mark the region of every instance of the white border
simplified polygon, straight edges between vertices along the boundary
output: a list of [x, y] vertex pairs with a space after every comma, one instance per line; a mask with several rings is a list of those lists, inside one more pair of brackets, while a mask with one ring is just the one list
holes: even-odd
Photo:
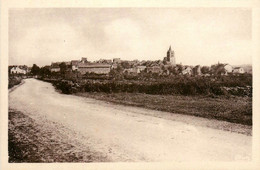
[[[1, 0], [1, 44], [0, 48], [1, 56], [0, 64], [1, 74], [0, 78], [1, 86], [1, 103], [0, 107], [1, 111], [0, 120], [1, 137], [0, 156], [0, 165], [2, 170], [35, 169], [102, 169], [179, 169], [260, 169], [260, 142], [259, 138], [260, 130], [260, 108], [259, 110], [260, 92], [259, 88], [260, 82], [260, 69], [259, 65], [260, 61], [260, 0], [176, 0], [151, 0], [149, 1], [127, 0], [49, 0]], [[24, 163], [20, 164], [14, 163], [8, 163], [8, 142], [7, 138], [8, 132], [8, 65], [8, 10], [11, 8], [67, 8], [92, 8], [96, 7], [103, 8], [114, 7], [118, 8], [123, 7], [173, 7], [177, 8], [182, 7], [192, 8], [199, 7], [237, 7], [250, 8], [252, 9], [253, 45], [253, 105], [253, 160], [250, 162], [190, 162], [178, 163], [174, 162], [154, 163], [64, 163], [60, 164], [56, 163]]]

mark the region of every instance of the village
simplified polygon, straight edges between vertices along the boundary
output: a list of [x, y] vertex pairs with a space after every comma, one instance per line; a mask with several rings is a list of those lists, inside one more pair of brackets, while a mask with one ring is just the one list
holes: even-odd
[[255, 117], [253, 105], [257, 89], [253, 80], [256, 74], [255, 59], [255, 48], [252, 27], [255, 23], [252, 17], [252, 8], [244, 7], [229, 8], [223, 7], [172, 7], [166, 2], [163, 6], [128, 7], [121, 3], [117, 7], [101, 5], [97, 7], [93, 4], [86, 8], [78, 6], [58, 8], [8, 8], [6, 17], [8, 21], [6, 39], [8, 60], [4, 60], [3, 64], [8, 62], [3, 69], [8, 67], [8, 83], [4, 80], [3, 87], [8, 93], [3, 93], [4, 119], [8, 126], [5, 132], [8, 143], [4, 149], [4, 161], [8, 161], [8, 168], [11, 163], [83, 163], [88, 169], [88, 163], [96, 164], [137, 162], [148, 163], [178, 163], [193, 162], [208, 166], [207, 162], [245, 162], [245, 168], [255, 157], [252, 141], [254, 134]]
[[[249, 70], [242, 67], [236, 67], [226, 64], [218, 63], [210, 67], [197, 65], [195, 66], [191, 66], [179, 64], [176, 64], [176, 57], [173, 51], [170, 46], [163, 60], [149, 61], [144, 61], [134, 60], [130, 61], [126, 60], [122, 60], [119, 58], [113, 58], [113, 60], [107, 59], [102, 59], [92, 62], [88, 61], [87, 58], [83, 57], [79, 60], [75, 60], [58, 62], [53, 62], [49, 65], [42, 67], [43, 68], [50, 71], [50, 73], [57, 73], [61, 72], [65, 67], [65, 71], [71, 73], [79, 73], [82, 75], [93, 73], [99, 75], [108, 75], [113, 70], [117, 70], [125, 74], [137, 75], [142, 72], [151, 74], [165, 75], [169, 75], [171, 74], [176, 75], [199, 76], [222, 75], [252, 73], [252, 70]], [[33, 68], [25, 65], [14, 65], [9, 67], [9, 74], [19, 74], [23, 75], [30, 74]], [[37, 65], [34, 66], [38, 67]]]

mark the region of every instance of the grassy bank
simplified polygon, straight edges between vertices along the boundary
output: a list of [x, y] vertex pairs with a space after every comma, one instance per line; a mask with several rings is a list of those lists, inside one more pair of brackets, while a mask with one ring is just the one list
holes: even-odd
[[8, 89], [9, 89], [15, 86], [16, 85], [20, 84], [22, 80], [22, 77], [16, 76], [9, 76], [8, 83]]
[[[35, 120], [22, 113], [17, 111], [9, 110], [8, 120], [8, 148], [9, 162], [13, 163], [29, 162], [27, 163], [40, 162], [89, 162], [106, 161], [108, 160], [99, 153], [95, 153], [88, 149], [83, 147], [74, 140], [70, 141], [66, 135], [73, 133], [62, 127], [57, 127], [58, 125], [48, 122], [42, 124], [38, 124]], [[61, 132], [64, 130], [66, 132]]]
[[182, 114], [195, 116], [207, 118], [212, 119], [222, 120], [234, 123], [237, 123], [245, 125], [252, 125], [252, 98], [248, 97], [243, 97], [233, 96], [228, 98], [223, 96], [214, 98], [205, 96], [194, 96], [172, 95], [153, 95], [137, 93], [75, 93], [79, 96], [88, 97], [111, 102], [119, 104], [142, 107], [150, 109], [164, 111], [178, 114]]

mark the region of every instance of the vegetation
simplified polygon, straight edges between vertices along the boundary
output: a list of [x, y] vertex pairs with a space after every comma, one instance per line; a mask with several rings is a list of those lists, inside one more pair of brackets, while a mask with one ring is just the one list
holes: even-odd
[[[201, 69], [202, 76], [198, 76], [195, 66], [192, 75], [181, 75], [183, 68], [181, 65], [172, 66], [168, 67], [164, 66], [161, 73], [149, 73], [145, 70], [138, 74], [123, 72], [127, 68], [132, 68], [132, 65], [127, 62], [122, 62], [107, 75], [101, 75], [93, 73], [87, 73], [83, 75], [76, 71], [73, 71], [64, 63], [59, 64], [60, 72], [51, 72], [48, 66], [39, 68], [35, 63], [32, 69], [32, 75], [37, 75], [39, 79], [50, 82], [59, 90], [65, 94], [83, 94], [87, 96], [123, 104], [129, 104], [159, 110], [171, 112], [211, 118], [248, 125], [252, 125], [252, 74], [227, 74], [225, 73], [223, 64], [217, 64], [210, 67], [204, 66]], [[142, 65], [150, 66], [157, 62], [147, 62]]]
[[[69, 131], [62, 126], [44, 121], [48, 124], [43, 124], [18, 111], [9, 110], [8, 121], [8, 155], [9, 163], [15, 162], [16, 163], [25, 162], [29, 163], [34, 162], [46, 162], [50, 163], [55, 162], [86, 162], [107, 161], [108, 159], [99, 153], [94, 152], [88, 148], [86, 148], [79, 144], [74, 141], [69, 140], [67, 137], [68, 133], [74, 133]], [[63, 131], [67, 131], [65, 136]]]
[[9, 89], [15, 86], [16, 85], [20, 84], [22, 79], [22, 77], [20, 76], [9, 76], [8, 85], [8, 89]]
[[128, 105], [142, 107], [155, 110], [165, 111], [177, 114], [182, 114], [202, 117], [212, 119], [222, 120], [230, 122], [237, 123], [245, 125], [252, 125], [252, 98], [244, 97], [239, 97], [233, 96], [228, 98], [224, 96], [220, 96], [214, 98], [206, 96], [194, 96], [172, 95], [155, 95], [136, 93], [76, 93], [76, 95], [81, 96], [93, 98], [100, 100], [103, 100], [115, 103]]
[[35, 64], [33, 64], [31, 71], [32, 76], [33, 75], [37, 75], [40, 74], [40, 70], [39, 66], [38, 66]]
[[212, 97], [221, 95], [226, 96], [232, 96], [230, 95], [252, 97], [252, 75], [230, 76], [208, 77], [194, 77], [176, 76], [168, 77], [152, 75], [147, 74], [139, 77], [129, 75], [125, 76], [123, 80], [113, 80], [106, 79], [105, 76], [103, 80], [89, 79], [83, 79], [79, 80], [75, 79], [67, 80], [50, 80], [56, 88], [61, 90], [64, 94], [69, 94], [77, 92], [94, 92], [117, 93], [123, 92], [132, 93], [141, 93], [157, 95], [203, 95], [212, 96]]
[[106, 78], [102, 79], [69, 79], [65, 80], [49, 79], [44, 80], [51, 82], [57, 89], [66, 94], [72, 94], [99, 99], [116, 103], [143, 107], [151, 109], [165, 111], [173, 113], [183, 114], [221, 120], [246, 125], [252, 125], [252, 75], [248, 74], [221, 76], [211, 76], [207, 77], [197, 76], [185, 76], [163, 75], [142, 73], [138, 75], [123, 74], [119, 80]]

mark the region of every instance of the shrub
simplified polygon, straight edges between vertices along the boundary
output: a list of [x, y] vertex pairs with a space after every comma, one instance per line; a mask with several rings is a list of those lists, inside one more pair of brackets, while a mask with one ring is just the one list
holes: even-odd
[[123, 92], [134, 93], [159, 94], [170, 95], [174, 94], [187, 95], [223, 95], [227, 96], [231, 95], [242, 96], [252, 96], [252, 76], [230, 76], [208, 77], [189, 77], [177, 76], [171, 77], [171, 79], [163, 77], [162, 79], [157, 79], [148, 81], [146, 80], [95, 80], [91, 79], [77, 82], [78, 81], [68, 81], [62, 80], [52, 81], [55, 87], [59, 89], [66, 94], [70, 94], [76, 92], [97, 92], [114, 93]]

